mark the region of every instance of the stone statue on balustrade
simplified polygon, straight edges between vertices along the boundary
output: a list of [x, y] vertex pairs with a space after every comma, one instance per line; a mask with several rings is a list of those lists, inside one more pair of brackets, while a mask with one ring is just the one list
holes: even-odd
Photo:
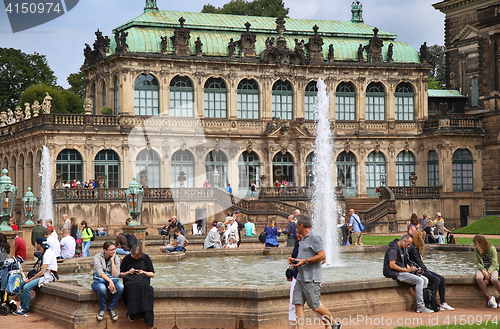
[[18, 106], [17, 106], [15, 110], [15, 114], [16, 122], [21, 122], [23, 119], [23, 115], [22, 108]]
[[24, 104], [25, 106], [25, 112], [24, 119], [26, 119], [27, 120], [31, 118], [30, 103], [26, 103]]
[[13, 111], [10, 109], [8, 109], [7, 112], [7, 116], [8, 116], [7, 120], [7, 124], [13, 124], [15, 122], [14, 117]]
[[92, 115], [93, 109], [93, 102], [91, 98], [86, 98], [84, 101], [84, 106], [85, 115]]
[[0, 124], [1, 122], [0, 126], [4, 127], [5, 126], [7, 125], [7, 113], [5, 112], [1, 112], [0, 117]]
[[40, 105], [38, 101], [39, 100], [35, 100], [32, 107], [33, 113], [33, 117], [38, 117], [40, 112]]
[[50, 110], [52, 106], [51, 104], [52, 98], [49, 94], [48, 92], [47, 92], [43, 102], [42, 105], [43, 114], [50, 114]]
[[417, 177], [415, 172], [411, 172], [409, 178], [411, 185], [412, 186], [416, 186], [416, 182], [418, 178], [419, 177]]
[[144, 170], [140, 172], [140, 183], [142, 187], [143, 188], [147, 188], [147, 184], [148, 176], [147, 170]]

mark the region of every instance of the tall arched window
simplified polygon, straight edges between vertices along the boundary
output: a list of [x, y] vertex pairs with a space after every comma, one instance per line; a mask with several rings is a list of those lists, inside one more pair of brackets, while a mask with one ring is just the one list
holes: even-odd
[[272, 91], [272, 116], [285, 120], [293, 120], [293, 89], [291, 83], [287, 81], [278, 80], [273, 86]]
[[107, 97], [106, 84], [104, 81], [102, 84], [102, 107], [106, 107], [107, 105]]
[[105, 188], [120, 188], [120, 162], [118, 154], [112, 150], [102, 150], [96, 155], [94, 164], [95, 170], [95, 179], [97, 183], [100, 175], [106, 175]]
[[171, 80], [170, 87], [170, 116], [175, 117], [194, 117], [194, 91], [192, 81], [187, 77], [176, 76]]
[[428, 186], [439, 186], [439, 168], [438, 155], [436, 151], [434, 150], [430, 150], [428, 154], [428, 161], [427, 165], [428, 171], [427, 169], [428, 177]]
[[204, 113], [206, 118], [227, 118], [227, 90], [225, 82], [220, 78], [216, 78], [210, 77], [206, 82], [204, 88]]
[[259, 119], [259, 86], [255, 80], [244, 79], [238, 84], [237, 97], [237, 117], [240, 119]]
[[336, 162], [337, 168], [337, 180], [342, 179], [343, 184], [344, 188], [344, 197], [356, 197], [357, 190], [356, 189], [356, 158], [352, 152], [346, 153], [344, 150], [337, 158]]
[[177, 150], [172, 156], [171, 167], [171, 186], [175, 188], [179, 188], [180, 186], [178, 179], [180, 172], [184, 172], [186, 180], [184, 183], [184, 187], [194, 187], [194, 158], [192, 154], [188, 151]]
[[137, 77], [135, 81], [134, 94], [134, 103], [135, 115], [159, 115], [159, 86], [158, 81], [153, 75], [149, 74], [142, 74]]
[[472, 155], [470, 151], [466, 149], [459, 149], [453, 154], [452, 163], [452, 168], [453, 190], [458, 192], [463, 191], [473, 191], [473, 160]]
[[368, 85], [366, 92], [366, 120], [385, 120], [385, 89], [382, 83], [378, 82], [373, 82]]
[[216, 168], [219, 175], [219, 179], [218, 186], [221, 187], [226, 187], [228, 182], [227, 173], [227, 157], [224, 152], [221, 151], [217, 152], [212, 149], [207, 155], [205, 159], [205, 179], [211, 182], [212, 186], [216, 186], [213, 174], [214, 174]]
[[377, 152], [373, 151], [368, 155], [366, 163], [367, 194], [369, 197], [373, 197], [377, 196], [376, 188], [382, 185], [380, 179], [381, 174], [386, 174], [386, 161], [384, 156], [381, 152]]
[[475, 78], [474, 77], [471, 81], [471, 106], [473, 107], [477, 107], [479, 104], [479, 84], [477, 79]]
[[315, 113], [314, 108], [316, 101], [317, 94], [318, 90], [316, 81], [312, 81], [307, 84], [305, 91], [305, 119], [308, 120], [316, 120], [317, 118], [317, 113]]
[[408, 121], [414, 120], [414, 91], [412, 85], [409, 83], [401, 83], [396, 87], [395, 96], [395, 120], [399, 120]]
[[115, 77], [113, 86], [113, 90], [114, 110], [115, 115], [118, 115], [119, 111], [119, 88], [118, 79], [119, 78]]
[[292, 155], [288, 152], [284, 155], [280, 152], [274, 156], [273, 161], [273, 182], [277, 181], [281, 182], [286, 179], [289, 182], [293, 182], [294, 176], [294, 161]]
[[25, 166], [25, 162], [24, 155], [22, 154], [20, 155], [20, 159], [21, 177], [21, 182], [20, 187], [21, 191], [25, 191], [25, 171], [26, 170]]
[[415, 172], [415, 158], [411, 152], [402, 151], [398, 155], [396, 159], [396, 186], [411, 186], [409, 179], [411, 172]]
[[314, 182], [314, 174], [313, 170], [314, 156], [314, 152], [312, 152], [307, 156], [306, 161], [306, 186], [312, 186]]
[[350, 82], [341, 82], [338, 86], [336, 90], [336, 103], [335, 114], [336, 120], [349, 120], [351, 121], [356, 120], [356, 95], [355, 86]]
[[[56, 162], [56, 171], [62, 174], [62, 182], [70, 181], [71, 182], [75, 179], [83, 182], [83, 163], [81, 154], [77, 151], [73, 149], [64, 149], [58, 154]], [[31, 186], [33, 189], [33, 182], [31, 182]]]
[[146, 177], [147, 187], [152, 188], [160, 188], [161, 165], [161, 161], [160, 157], [156, 151], [152, 150], [148, 150], [144, 149], [137, 155], [136, 160], [136, 167], [135, 174], [136, 172], [137, 181], [142, 181], [142, 176], [145, 175]]
[[255, 182], [258, 187], [260, 184], [260, 161], [258, 155], [254, 152], [249, 153], [245, 150], [240, 156], [238, 160], [238, 170], [239, 184], [238, 189], [240, 197], [250, 197], [250, 188], [252, 183]]

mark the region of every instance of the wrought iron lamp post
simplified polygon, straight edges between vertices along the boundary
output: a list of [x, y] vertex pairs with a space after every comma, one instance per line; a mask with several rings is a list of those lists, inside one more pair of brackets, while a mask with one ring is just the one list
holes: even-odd
[[25, 195], [22, 199], [25, 217], [28, 218], [24, 225], [34, 225], [32, 218], [34, 215], [37, 202], [37, 199], [31, 191], [31, 187], [28, 187], [28, 189]]
[[214, 167], [214, 171], [213, 176], [214, 180], [214, 184], [216, 188], [219, 187], [219, 183], [220, 173], [219, 175], [218, 171], [216, 167]]
[[133, 176], [132, 181], [129, 186], [129, 187], [125, 192], [127, 203], [127, 210], [133, 220], [129, 224], [129, 226], [138, 226], [141, 224], [137, 220], [137, 218], [142, 211], [142, 203], [144, 194], [144, 190], [141, 188], [140, 184], [136, 182], [136, 178], [137, 177]]
[[12, 217], [18, 190], [16, 186], [12, 185], [12, 182], [9, 176], [7, 176], [8, 173], [8, 169], [2, 169], [2, 177], [0, 177], [0, 199], [1, 203], [0, 210], [0, 216], [1, 222], [0, 227], [0, 231], [12, 231], [12, 229], [9, 225], [9, 221]]
[[386, 175], [384, 171], [382, 171], [380, 175], [380, 178], [381, 186], [385, 186], [386, 180]]

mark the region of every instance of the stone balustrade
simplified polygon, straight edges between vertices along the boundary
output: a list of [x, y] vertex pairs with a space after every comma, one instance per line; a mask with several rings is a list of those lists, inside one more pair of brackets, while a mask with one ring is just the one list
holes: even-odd
[[415, 198], [415, 199], [420, 198], [432, 198], [430, 199], [436, 198], [440, 198], [441, 192], [441, 186], [430, 187], [432, 186], [410, 186], [408, 187], [388, 187], [393, 192], [396, 199]]

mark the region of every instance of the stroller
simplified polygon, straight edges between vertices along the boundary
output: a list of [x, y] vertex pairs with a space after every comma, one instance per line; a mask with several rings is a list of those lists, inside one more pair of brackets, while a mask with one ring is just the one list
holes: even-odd
[[24, 281], [24, 273], [23, 275], [21, 264], [24, 260], [21, 258], [10, 258], [5, 261], [1, 267], [1, 272], [0, 279], [1, 277], [0, 302], [0, 315], [4, 316], [11, 312], [15, 312], [17, 309], [17, 303], [13, 300], [9, 300], [9, 296], [15, 296], [20, 294], [21, 290], [21, 286]]

